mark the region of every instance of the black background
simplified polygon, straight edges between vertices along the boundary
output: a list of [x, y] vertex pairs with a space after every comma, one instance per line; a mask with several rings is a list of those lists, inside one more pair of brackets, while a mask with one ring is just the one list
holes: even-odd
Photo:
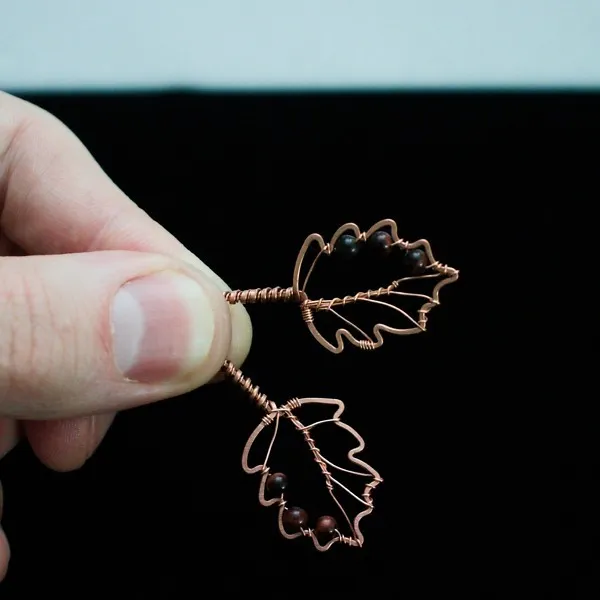
[[243, 444], [260, 416], [230, 383], [208, 386], [184, 397], [120, 414], [97, 454], [78, 473], [55, 474], [38, 465], [26, 446], [16, 449], [0, 466], [6, 496], [4, 526], [14, 550], [10, 571], [0, 595], [8, 600], [42, 592], [70, 597], [91, 597], [102, 590], [138, 598], [220, 597], [240, 591], [262, 596], [353, 592], [414, 598], [584, 598], [597, 588], [597, 466], [593, 452], [593, 423], [586, 418], [591, 397], [579, 394], [570, 363], [580, 361], [575, 348], [564, 341], [580, 315], [569, 293], [571, 269], [587, 259], [575, 241], [579, 225], [566, 224], [577, 205], [596, 202], [600, 95], [471, 94], [201, 95], [174, 93], [150, 95], [60, 95], [27, 97], [57, 115], [79, 135], [111, 177], [135, 200], [235, 288], [289, 285], [296, 254], [305, 236], [315, 231], [329, 237], [340, 224], [353, 220], [365, 229], [381, 218], [396, 218], [403, 238], [429, 238], [438, 259], [461, 270], [461, 281], [443, 290], [441, 307], [432, 312], [428, 334], [388, 340], [378, 352], [330, 355], [312, 340], [294, 307], [250, 307], [256, 337], [244, 370], [274, 398], [319, 395], [343, 398], [347, 420], [366, 437], [370, 460], [386, 480], [375, 492], [376, 511], [363, 522], [366, 542], [362, 551], [337, 547], [325, 555], [314, 552], [306, 540], [282, 541], [276, 530], [274, 509], [260, 508], [256, 497], [258, 478], [244, 475], [239, 464]]

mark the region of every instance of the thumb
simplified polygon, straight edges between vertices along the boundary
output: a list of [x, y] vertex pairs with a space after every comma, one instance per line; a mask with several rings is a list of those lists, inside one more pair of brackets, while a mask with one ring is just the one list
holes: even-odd
[[230, 312], [221, 292], [205, 274], [166, 256], [134, 252], [107, 251], [78, 254], [0, 258], [0, 415], [21, 419], [54, 419], [114, 411], [181, 394], [208, 382], [222, 366], [231, 342]]

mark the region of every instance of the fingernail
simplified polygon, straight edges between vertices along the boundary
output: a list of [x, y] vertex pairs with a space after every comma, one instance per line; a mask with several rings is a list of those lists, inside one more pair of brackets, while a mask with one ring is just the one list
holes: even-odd
[[114, 358], [118, 368], [125, 378], [142, 383], [155, 383], [176, 380], [201, 365], [210, 353], [215, 333], [215, 318], [212, 305], [207, 292], [199, 282], [178, 272], [162, 272], [131, 281], [120, 288], [114, 299], [112, 315]]

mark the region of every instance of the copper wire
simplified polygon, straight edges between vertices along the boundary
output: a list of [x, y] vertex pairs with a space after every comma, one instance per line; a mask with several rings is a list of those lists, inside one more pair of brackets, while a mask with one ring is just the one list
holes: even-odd
[[422, 298], [431, 302], [434, 299], [424, 294], [419, 294], [407, 292], [397, 292], [396, 287], [399, 282], [395, 282], [386, 287], [381, 287], [375, 290], [369, 290], [346, 296], [339, 298], [338, 297], [328, 300], [324, 299], [314, 300], [307, 300], [303, 303], [303, 307], [307, 307], [313, 310], [318, 311], [329, 310], [335, 306], [344, 306], [364, 300], [373, 299], [394, 294], [398, 294], [404, 296]]
[[[252, 304], [278, 302], [293, 302], [300, 306], [302, 318], [317, 341], [333, 353], [343, 352], [345, 339], [362, 350], [374, 350], [383, 344], [382, 332], [403, 335], [425, 331], [428, 312], [439, 304], [439, 292], [442, 287], [458, 279], [458, 271], [435, 260], [428, 240], [409, 242], [398, 237], [397, 224], [389, 218], [375, 224], [366, 231], [360, 231], [357, 225], [348, 223], [339, 228], [327, 244], [320, 234], [312, 234], [307, 237], [300, 251], [294, 268], [293, 285], [287, 288], [273, 287], [230, 291], [223, 294], [229, 304]], [[242, 457], [242, 467], [247, 474], [260, 473], [259, 502], [265, 506], [279, 506], [278, 523], [281, 534], [286, 538], [309, 537], [318, 551], [326, 551], [336, 543], [354, 547], [362, 547], [365, 539], [360, 529], [360, 521], [374, 510], [372, 492], [383, 480], [376, 470], [356, 456], [365, 448], [363, 437], [340, 419], [344, 409], [344, 403], [336, 399], [316, 398], [292, 399], [279, 407], [247, 377], [229, 361], [225, 361], [222, 370], [265, 413], [245, 445]], [[270, 473], [269, 461], [279, 429], [280, 418], [286, 418], [303, 437], [324, 479], [327, 490], [349, 525], [351, 535], [346, 535], [336, 528], [334, 537], [323, 545], [312, 528], [304, 528], [291, 534], [284, 529], [283, 516], [287, 508], [284, 494], [274, 498], [265, 498], [265, 486]], [[407, 249], [422, 248], [428, 257], [427, 273], [395, 280], [390, 285], [338, 298], [312, 300], [306, 292], [307, 283], [319, 259], [332, 253], [338, 238], [346, 232], [352, 232], [358, 242], [366, 242], [372, 234], [381, 229], [389, 229], [393, 245]], [[400, 312], [413, 326], [402, 330], [380, 323], [374, 324], [371, 336], [335, 309], [360, 302], [381, 305]], [[364, 470], [351, 470], [336, 465], [323, 456], [313, 436], [314, 429], [328, 424], [345, 429], [357, 440], [358, 445], [347, 453], [348, 460]], [[362, 337], [356, 338], [345, 328], [335, 330], [335, 344], [325, 339], [315, 325], [315, 312], [328, 312]], [[304, 425], [295, 413], [308, 403], [337, 406], [333, 417]], [[273, 431], [263, 463], [250, 467], [248, 461], [250, 451], [260, 432], [272, 426]], [[402, 284], [409, 280], [439, 278], [430, 295], [401, 291]], [[331, 475], [336, 470], [354, 476], [370, 478], [359, 496]], [[417, 312], [419, 317], [415, 320], [407, 312], [382, 298], [392, 299], [401, 297], [421, 298], [424, 302]], [[337, 488], [344, 491], [363, 505], [364, 509], [351, 519], [336, 495]], [[300, 274], [307, 250], [315, 243], [320, 247], [317, 256], [312, 260], [305, 278], [301, 283]]]
[[226, 360], [222, 368], [222, 372], [227, 376], [231, 378], [235, 384], [239, 386], [259, 408], [268, 412], [271, 412], [276, 406], [274, 402], [270, 401], [265, 393], [261, 392], [258, 386], [253, 384], [251, 380], [247, 377], [228, 360]]
[[[384, 343], [383, 332], [398, 335], [408, 335], [425, 332], [427, 324], [427, 314], [433, 308], [439, 305], [439, 292], [442, 287], [458, 279], [459, 274], [457, 270], [436, 260], [433, 255], [429, 242], [423, 239], [413, 242], [406, 241], [398, 236], [396, 222], [390, 219], [385, 219], [378, 222], [366, 231], [361, 231], [355, 223], [348, 223], [342, 226], [335, 232], [330, 241], [326, 243], [321, 235], [314, 233], [307, 237], [300, 251], [294, 268], [293, 285], [287, 288], [274, 287], [229, 291], [223, 294], [229, 304], [248, 304], [282, 302], [299, 304], [302, 318], [314, 338], [324, 347], [334, 353], [342, 353], [345, 339], [361, 350], [373, 350], [379, 348]], [[359, 292], [342, 297], [310, 299], [306, 292], [306, 287], [319, 259], [332, 253], [338, 238], [346, 232], [352, 232], [358, 242], [366, 242], [374, 232], [389, 229], [393, 246], [399, 246], [404, 249], [422, 248], [427, 256], [428, 264], [426, 273], [395, 280], [387, 286]], [[379, 322], [373, 325], [371, 335], [333, 308], [368, 302], [394, 311], [402, 315], [411, 325], [403, 328], [395, 327]], [[334, 334], [335, 344], [328, 340], [319, 330], [315, 322], [314, 312], [328, 312], [361, 337], [357, 337], [346, 327], [336, 329]], [[439, 279], [431, 295], [408, 292], [399, 289], [405, 282], [431, 278]], [[421, 298], [424, 302], [418, 310], [416, 319], [390, 301], [401, 297]], [[320, 248], [310, 265], [301, 285], [300, 274], [307, 251], [315, 242]]]
[[[372, 490], [383, 481], [380, 475], [368, 464], [355, 456], [365, 448], [364, 440], [356, 431], [340, 419], [345, 407], [341, 400], [320, 398], [294, 398], [279, 407], [273, 407], [270, 413], [264, 417], [249, 438], [244, 448], [242, 459], [242, 466], [245, 472], [250, 474], [261, 473], [261, 482], [259, 486], [259, 502], [265, 506], [277, 505], [279, 509], [278, 525], [281, 533], [285, 538], [310, 537], [318, 551], [327, 551], [335, 542], [355, 547], [363, 547], [364, 537], [360, 529], [360, 521], [373, 511], [374, 505], [372, 497]], [[283, 517], [287, 502], [284, 495], [269, 499], [265, 498], [265, 485], [270, 472], [268, 461], [279, 429], [278, 425], [281, 418], [288, 419], [305, 440], [324, 479], [327, 490], [347, 522], [352, 535], [345, 535], [336, 529], [336, 535], [325, 545], [321, 544], [313, 529], [304, 527], [299, 532], [290, 533], [284, 528]], [[343, 468], [326, 459], [317, 445], [311, 431], [316, 428], [330, 423], [342, 428], [352, 434], [359, 444], [347, 453], [348, 460], [365, 470], [357, 471]], [[332, 418], [320, 420], [305, 426], [293, 412], [307, 404], [333, 405], [337, 407]], [[250, 467], [248, 463], [250, 452], [260, 433], [273, 424], [274, 428], [263, 463]], [[365, 484], [361, 495], [356, 494], [332, 475], [332, 470], [336, 470], [360, 477], [368, 477], [369, 481]], [[335, 493], [338, 487], [363, 505], [364, 507], [352, 520]]]
[[[427, 322], [426, 314], [433, 308], [439, 305], [439, 293], [442, 287], [457, 280], [459, 272], [455, 269], [436, 260], [432, 252], [430, 244], [426, 239], [409, 242], [399, 237], [395, 221], [387, 218], [376, 223], [366, 231], [361, 231], [355, 223], [347, 223], [339, 228], [327, 243], [320, 234], [314, 233], [307, 237], [300, 251], [295, 264], [292, 288], [298, 292], [306, 293], [308, 283], [317, 263], [323, 257], [332, 253], [338, 239], [345, 233], [352, 233], [358, 242], [366, 242], [373, 233], [382, 230], [389, 230], [393, 246], [398, 246], [406, 250], [418, 248], [422, 249], [427, 257], [427, 273], [393, 281], [390, 285], [372, 290], [362, 291], [340, 298], [310, 300], [307, 294], [301, 301], [302, 317], [312, 335], [320, 344], [333, 353], [341, 353], [344, 349], [344, 342], [348, 341], [360, 349], [371, 350], [378, 348], [384, 343], [383, 332], [399, 335], [408, 335], [424, 332]], [[370, 335], [361, 329], [354, 323], [333, 310], [334, 307], [343, 307], [358, 302], [371, 302], [398, 312], [408, 320], [411, 326], [403, 328], [393, 327], [384, 323], [376, 323], [373, 327]], [[354, 331], [361, 335], [359, 339], [346, 328], [337, 329], [334, 334], [335, 343], [328, 340], [319, 330], [313, 318], [316, 311], [328, 311], [337, 318], [341, 320]], [[430, 296], [408, 292], [397, 289], [404, 283], [412, 280], [439, 278]], [[418, 312], [418, 319], [414, 318], [390, 301], [383, 301], [384, 297], [390, 300], [401, 297], [421, 298], [424, 302]], [[304, 260], [309, 249], [316, 244], [319, 248], [317, 255], [311, 262], [306, 276], [301, 277]]]
[[224, 292], [224, 296], [228, 303], [233, 304], [239, 303], [246, 304], [282, 302], [300, 301], [304, 295], [295, 291], [292, 287], [287, 288], [275, 287], [268, 287], [266, 288], [261, 288], [245, 290], [237, 290]]
[[302, 317], [305, 323], [310, 323], [314, 322], [314, 316], [313, 312], [311, 308], [306, 301], [301, 307], [301, 311]]

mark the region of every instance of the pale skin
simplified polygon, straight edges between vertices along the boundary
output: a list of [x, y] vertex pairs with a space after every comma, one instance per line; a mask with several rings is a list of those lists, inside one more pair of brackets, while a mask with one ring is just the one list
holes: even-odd
[[[66, 471], [81, 468], [101, 442], [118, 411], [182, 394], [212, 381], [227, 357], [239, 367], [249, 351], [253, 331], [246, 311], [241, 305], [227, 306], [221, 293], [229, 288], [215, 273], [132, 201], [109, 179], [75, 135], [63, 124], [43, 110], [13, 96], [0, 92], [0, 460], [20, 441], [29, 443], [40, 461], [52, 469]], [[168, 286], [173, 274], [190, 279], [203, 290], [202, 314], [166, 309], [172, 329], [179, 332], [181, 345], [192, 344], [186, 337], [186, 320], [192, 320], [199, 331], [211, 331], [213, 335], [196, 343], [195, 352], [201, 359], [177, 363], [177, 352], [171, 352], [168, 364], [162, 364], [160, 355], [147, 355], [135, 371], [122, 355], [125, 350], [115, 351], [115, 327], [110, 307], [116, 292], [131, 281], [150, 281], [159, 286]], [[10, 555], [8, 542], [0, 525], [0, 581], [6, 576]], [[210, 199], [206, 199], [206, 212], [209, 219]], [[127, 373], [117, 367], [127, 362]], [[0, 519], [3, 493], [0, 484]]]

